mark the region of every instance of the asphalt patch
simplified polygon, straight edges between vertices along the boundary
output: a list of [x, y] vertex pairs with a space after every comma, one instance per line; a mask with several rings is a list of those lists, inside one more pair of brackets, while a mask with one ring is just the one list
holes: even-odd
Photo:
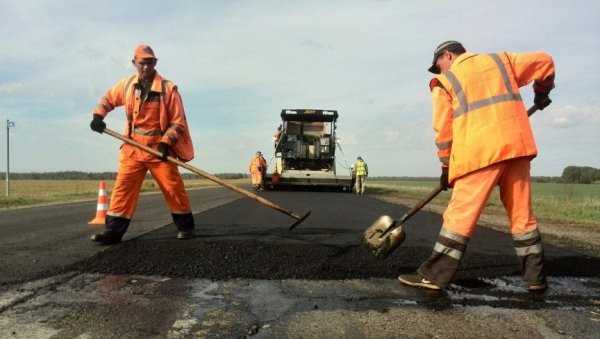
[[[292, 279], [329, 280], [383, 278], [395, 278], [399, 274], [414, 272], [431, 253], [431, 247], [400, 247], [385, 260], [377, 260], [366, 247], [360, 243], [360, 233], [347, 232], [339, 237], [355, 238], [356, 242], [348, 242], [334, 245], [319, 241], [327, 231], [319, 229], [303, 229], [301, 234], [282, 232], [280, 238], [275, 231], [263, 233], [248, 232], [230, 237], [222, 235], [200, 236], [190, 240], [176, 240], [172, 224], [141, 237], [112, 246], [92, 257], [78, 263], [70, 268], [83, 272], [113, 274], [156, 275], [172, 277], [199, 278], [217, 280], [238, 279]], [[516, 258], [502, 255], [466, 255], [463, 259], [461, 266], [455, 277], [455, 282], [466, 287], [476, 287], [480, 278], [521, 274]], [[547, 259], [548, 275], [594, 277], [598, 275], [597, 269], [600, 265], [600, 259], [591, 257], [561, 257]]]

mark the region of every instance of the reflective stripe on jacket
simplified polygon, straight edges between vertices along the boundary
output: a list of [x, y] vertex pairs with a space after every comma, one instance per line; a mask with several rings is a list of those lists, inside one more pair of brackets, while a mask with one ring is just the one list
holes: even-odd
[[459, 55], [448, 71], [439, 75], [431, 81], [433, 108], [433, 127], [436, 133], [435, 140], [440, 160], [443, 166], [449, 166], [449, 182], [463, 175], [501, 161], [524, 156], [534, 157], [538, 154], [525, 106], [521, 99], [519, 88], [535, 80], [534, 90], [547, 93], [554, 87], [554, 65], [550, 56], [544, 53], [501, 53], [486, 55], [480, 55], [467, 52]]
[[[117, 106], [124, 106], [127, 120], [125, 135], [145, 145], [155, 148], [160, 141], [168, 144], [181, 161], [191, 161], [194, 156], [193, 144], [191, 139], [182, 101], [175, 84], [163, 78], [156, 72], [149, 91], [146, 96], [142, 98], [138, 75], [133, 75], [123, 79], [106, 92], [93, 112], [104, 117]], [[131, 155], [141, 160], [155, 160], [153, 156], [135, 150]]]

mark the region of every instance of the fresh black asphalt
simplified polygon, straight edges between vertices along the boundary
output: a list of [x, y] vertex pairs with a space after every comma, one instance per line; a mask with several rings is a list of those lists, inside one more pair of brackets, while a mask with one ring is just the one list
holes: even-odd
[[[78, 271], [117, 274], [158, 275], [164, 276], [221, 280], [238, 278], [247, 279], [293, 279], [326, 280], [383, 278], [395, 279], [398, 274], [414, 272], [422, 261], [428, 257], [435, 242], [441, 223], [441, 215], [421, 211], [404, 225], [407, 235], [406, 242], [385, 260], [377, 260], [361, 242], [361, 234], [379, 215], [388, 214], [395, 218], [401, 217], [409, 207], [386, 203], [368, 196], [359, 197], [349, 193], [297, 191], [273, 192], [261, 192], [261, 195], [277, 204], [300, 214], [311, 210], [313, 214], [293, 231], [288, 231], [288, 225], [294, 222], [293, 218], [247, 198], [240, 199], [195, 215], [197, 237], [190, 240], [175, 240], [175, 226], [170, 225], [114, 246], [72, 267]], [[455, 278], [455, 284], [473, 288], [482, 286], [481, 279], [520, 274], [511, 239], [507, 234], [479, 227], [469, 245], [459, 271]], [[600, 259], [586, 256], [545, 244], [549, 276], [597, 277]]]

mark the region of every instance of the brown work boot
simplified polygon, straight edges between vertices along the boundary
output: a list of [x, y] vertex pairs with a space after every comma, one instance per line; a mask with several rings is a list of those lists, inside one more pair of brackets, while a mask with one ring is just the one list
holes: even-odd
[[424, 288], [432, 290], [441, 290], [441, 287], [438, 286], [429, 281], [418, 274], [411, 274], [407, 275], [399, 275], [398, 280], [403, 284], [415, 287]]

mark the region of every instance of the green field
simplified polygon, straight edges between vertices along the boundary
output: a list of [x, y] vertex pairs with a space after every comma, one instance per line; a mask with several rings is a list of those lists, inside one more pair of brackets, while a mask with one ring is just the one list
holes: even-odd
[[[549, 183], [532, 183], [532, 205], [537, 218], [552, 222], [571, 224], [600, 225], [600, 185], [594, 184], [571, 184]], [[369, 191], [380, 194], [396, 195], [411, 199], [422, 199], [438, 185], [438, 181], [413, 181], [397, 180], [383, 181], [375, 180], [368, 183]], [[497, 213], [505, 213], [497, 191], [491, 197], [486, 207], [486, 212]], [[434, 199], [435, 203], [448, 203], [452, 191], [443, 192]]]
[[[600, 225], [600, 185], [586, 184], [532, 183], [532, 196], [534, 212], [538, 218], [549, 221], [571, 224]], [[94, 200], [98, 197], [99, 181], [91, 180], [11, 180], [10, 185], [10, 195], [8, 199], [3, 193], [0, 199], [0, 208], [4, 209], [25, 206], [77, 201]], [[407, 199], [422, 199], [438, 185], [438, 181], [382, 180], [372, 180], [367, 183], [367, 193], [396, 196]], [[486, 213], [503, 213], [503, 207], [496, 192], [491, 198], [486, 207]], [[187, 189], [213, 186], [218, 185], [206, 179], [185, 180]], [[142, 192], [154, 192], [159, 190], [154, 180], [146, 180], [143, 185]], [[444, 204], [450, 199], [450, 191], [440, 193], [431, 203]], [[226, 180], [236, 185], [250, 184], [250, 179]], [[106, 184], [109, 195], [115, 181], [107, 180]]]
[[[9, 197], [7, 198], [4, 191], [0, 200], [0, 208], [8, 208], [55, 203], [81, 201], [97, 199], [98, 195], [100, 182], [93, 180], [11, 180], [10, 184]], [[218, 184], [206, 179], [192, 179], [185, 181], [187, 189], [214, 186]], [[142, 192], [155, 192], [160, 190], [154, 180], [145, 180], [142, 188]], [[237, 185], [250, 183], [250, 179], [227, 180]], [[114, 180], [105, 180], [107, 189], [109, 196], [114, 184]]]

